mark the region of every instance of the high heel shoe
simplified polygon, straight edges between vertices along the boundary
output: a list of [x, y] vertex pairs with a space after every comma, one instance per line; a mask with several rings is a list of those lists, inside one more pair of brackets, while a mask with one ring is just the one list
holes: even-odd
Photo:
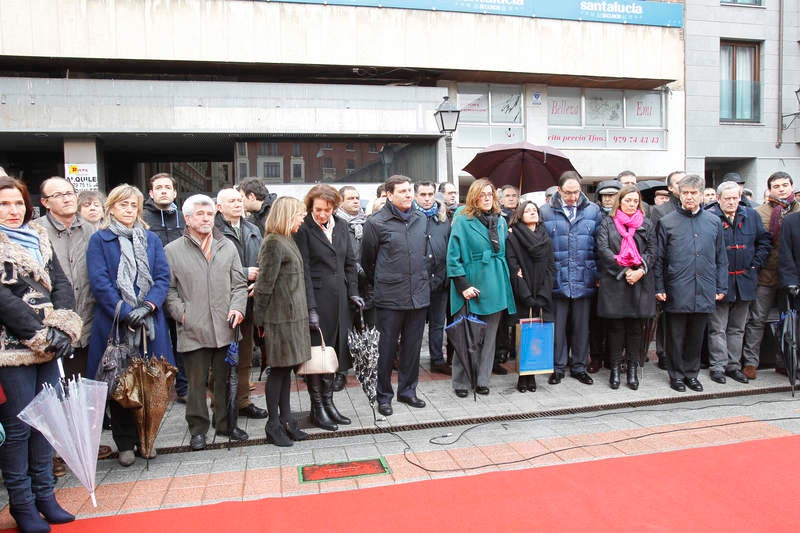
[[75, 520], [75, 516], [63, 509], [57, 501], [54, 495], [51, 494], [49, 497], [42, 499], [37, 498], [35, 504], [38, 511], [44, 516], [45, 520], [51, 524], [61, 524], [71, 522]]
[[612, 366], [609, 379], [609, 384], [612, 389], [618, 389], [620, 385], [620, 365], [621, 364], [617, 363]]
[[50, 525], [40, 516], [39, 512], [33, 502], [21, 506], [11, 505], [9, 509], [11, 515], [17, 523], [18, 530], [22, 533], [49, 533], [51, 530]]
[[289, 438], [294, 441], [301, 441], [306, 440], [309, 436], [309, 434], [299, 429], [298, 425], [296, 420], [292, 419], [292, 420], [282, 423], [285, 431]]
[[629, 361], [627, 367], [627, 384], [629, 388], [633, 390], [637, 390], [639, 386], [637, 367], [638, 367], [638, 362], [633, 361]]
[[282, 447], [288, 447], [293, 446], [293, 442], [289, 437], [285, 429], [282, 425], [268, 422], [265, 428], [267, 442]]

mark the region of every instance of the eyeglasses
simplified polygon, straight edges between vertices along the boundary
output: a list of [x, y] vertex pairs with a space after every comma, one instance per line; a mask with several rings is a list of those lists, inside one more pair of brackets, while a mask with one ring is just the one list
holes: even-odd
[[60, 192], [47, 196], [42, 196], [42, 198], [47, 199], [59, 199], [76, 196], [75, 195], [77, 194], [73, 191], [69, 192]]
[[495, 196], [494, 193], [490, 192], [484, 193], [483, 192], [479, 194], [479, 198], [492, 198], [492, 200]]

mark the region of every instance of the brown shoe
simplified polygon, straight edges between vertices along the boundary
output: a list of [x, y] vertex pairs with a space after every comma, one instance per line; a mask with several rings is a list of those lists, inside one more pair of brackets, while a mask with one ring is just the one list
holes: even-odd
[[775, 368], [775, 372], [782, 375], [787, 376], [788, 374], [787, 369], [785, 368]]
[[743, 368], [743, 372], [746, 377], [750, 380], [755, 380], [757, 376], [757, 374], [756, 367], [752, 365], [747, 365]]
[[598, 359], [592, 359], [587, 367], [587, 372], [593, 374], [598, 372], [602, 366], [603, 364], [602, 360]]
[[106, 458], [110, 457], [112, 451], [110, 447], [106, 445], [100, 445], [98, 451], [98, 460], [106, 459]]
[[53, 468], [53, 475], [56, 477], [61, 477], [67, 474], [67, 470], [64, 461], [59, 457], [53, 456], [52, 460]]

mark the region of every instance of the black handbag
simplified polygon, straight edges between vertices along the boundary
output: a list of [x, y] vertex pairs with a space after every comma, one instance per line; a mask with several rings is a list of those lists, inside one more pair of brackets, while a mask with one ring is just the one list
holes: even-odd
[[129, 365], [132, 356], [138, 353], [138, 348], [130, 343], [127, 338], [123, 342], [120, 338], [119, 331], [119, 316], [122, 304], [122, 299], [117, 304], [105, 350], [99, 363], [95, 377], [96, 380], [105, 382], [108, 386], [108, 397], [111, 398], [114, 390], [115, 390], [120, 377]]

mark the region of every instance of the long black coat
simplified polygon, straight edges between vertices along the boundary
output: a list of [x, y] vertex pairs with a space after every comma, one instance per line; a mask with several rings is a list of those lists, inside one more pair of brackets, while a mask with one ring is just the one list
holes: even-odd
[[349, 296], [358, 295], [356, 258], [353, 249], [346, 222], [338, 217], [331, 217], [335, 222], [331, 243], [309, 212], [294, 238], [303, 259], [306, 297], [308, 309], [317, 309], [320, 321], [320, 327], [325, 338], [326, 344], [335, 347], [339, 360], [339, 370], [344, 371], [351, 366], [346, 350], [347, 332], [352, 322], [349, 306]]
[[631, 286], [626, 282], [624, 274], [625, 267], [621, 267], [613, 257], [620, 252], [622, 237], [617, 229], [611, 216], [606, 216], [602, 220], [596, 236], [599, 287], [598, 292], [598, 316], [606, 318], [647, 318], [655, 315], [655, 283], [653, 270], [656, 262], [657, 244], [654, 224], [649, 218], [645, 218], [642, 224], [633, 235], [646, 272], [638, 282]]
[[[552, 241], [543, 226], [539, 224], [532, 234], [526, 227], [516, 224], [509, 230], [506, 242], [506, 259], [508, 264], [511, 284], [516, 304], [518, 318], [538, 317], [541, 313], [543, 319], [548, 322], [553, 320], [552, 291], [555, 272], [555, 262]], [[518, 276], [521, 270], [522, 277]]]

